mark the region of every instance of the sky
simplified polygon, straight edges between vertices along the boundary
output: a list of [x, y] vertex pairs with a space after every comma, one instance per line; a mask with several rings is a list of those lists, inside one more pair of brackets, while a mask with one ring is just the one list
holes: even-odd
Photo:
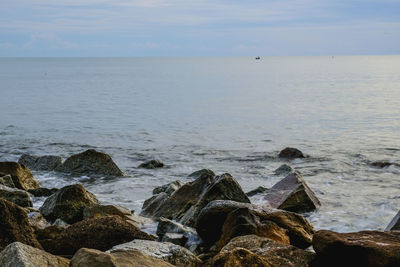
[[0, 57], [71, 57], [98, 56], [102, 57], [123, 56], [290, 56], [329, 55], [369, 55], [400, 54], [400, 0], [215, 0], [51, 0], [0, 0]]

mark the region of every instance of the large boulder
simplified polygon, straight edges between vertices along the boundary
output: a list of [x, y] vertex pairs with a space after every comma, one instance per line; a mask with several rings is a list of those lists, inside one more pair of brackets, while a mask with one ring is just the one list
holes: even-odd
[[[177, 221], [185, 225], [194, 226], [196, 220], [201, 210], [210, 202], [214, 200], [233, 200], [239, 202], [250, 203], [250, 201], [236, 180], [229, 174], [225, 174], [218, 176], [214, 176], [212, 172], [202, 172], [198, 178], [195, 181], [187, 183], [181, 187], [170, 196], [168, 196], [165, 192], [160, 201], [159, 199], [155, 204], [155, 200], [151, 204], [145, 203], [142, 211], [142, 215], [156, 218], [163, 217]], [[157, 195], [152, 197], [157, 199], [159, 195]]]
[[0, 198], [2, 198], [14, 203], [22, 207], [32, 207], [33, 205], [29, 195], [26, 191], [1, 185], [0, 186]]
[[10, 175], [16, 188], [25, 190], [38, 188], [39, 187], [39, 183], [35, 180], [31, 172], [26, 166], [18, 164], [19, 163], [13, 162], [0, 162], [0, 174], [5, 175]]
[[42, 239], [38, 238], [44, 249], [49, 252], [56, 255], [72, 255], [82, 247], [92, 248], [104, 251], [111, 248], [116, 245], [130, 241], [134, 239], [139, 239], [154, 240], [154, 237], [142, 231], [136, 226], [126, 221], [118, 216], [106, 216], [97, 218], [84, 220], [71, 225], [63, 230], [52, 239]]
[[288, 147], [287, 147], [281, 151], [280, 152], [278, 156], [279, 156], [279, 158], [291, 159], [298, 158], [304, 158], [304, 156], [302, 152], [296, 148]]
[[46, 200], [40, 209], [40, 211], [46, 219], [53, 222], [59, 218], [66, 222], [70, 224], [74, 223], [83, 219], [83, 211], [86, 207], [98, 204], [97, 198], [91, 193], [86, 190], [83, 186], [79, 184], [74, 184], [76, 185], [65, 186], [49, 197]]
[[69, 260], [64, 258], [52, 255], [44, 251], [30, 246], [19, 242], [14, 242], [6, 247], [0, 254], [0, 266], [5, 267], [18, 267], [16, 266], [27, 267], [43, 266], [50, 267], [69, 267]]
[[5, 247], [10, 244], [17, 241], [21, 242], [34, 247], [41, 248], [41, 246], [34, 235], [33, 230], [29, 223], [28, 217], [26, 211], [22, 208], [6, 200], [0, 198], [0, 251]]
[[367, 267], [400, 266], [400, 231], [383, 232], [379, 231], [364, 231], [352, 233], [338, 233], [326, 230], [322, 230], [315, 233], [313, 241], [313, 247], [317, 255], [314, 266], [363, 266]]
[[279, 209], [286, 210], [294, 212], [307, 212], [312, 211], [321, 206], [320, 202], [313, 192], [308, 186], [305, 181], [302, 177], [300, 173], [295, 172], [290, 174], [276, 184], [269, 190], [264, 194], [263, 199], [267, 201], [271, 207]]
[[95, 150], [91, 149], [72, 156], [65, 160], [63, 164], [59, 166], [55, 169], [56, 171], [77, 174], [93, 174], [113, 176], [123, 176], [125, 175], [122, 170], [118, 167], [109, 155]]
[[386, 231], [396, 230], [400, 230], [400, 211], [399, 211], [388, 225], [385, 230]]
[[19, 158], [18, 163], [26, 166], [30, 169], [32, 170], [43, 171], [52, 171], [57, 167], [62, 164], [62, 158], [58, 156], [53, 156], [49, 155], [43, 156], [36, 156], [25, 154], [24, 154]]
[[171, 243], [165, 242], [160, 242], [144, 240], [133, 240], [133, 241], [115, 246], [108, 251], [113, 254], [120, 251], [138, 251], [151, 257], [157, 258], [163, 260], [179, 267], [192, 267], [201, 266], [201, 260], [188, 250], [180, 246]]
[[15, 185], [12, 179], [11, 175], [5, 175], [1, 177], [0, 178], [0, 185], [3, 185], [11, 188], [15, 188]]
[[138, 168], [153, 169], [158, 168], [162, 168], [164, 167], [164, 163], [158, 160], [151, 160], [140, 164], [138, 167]]

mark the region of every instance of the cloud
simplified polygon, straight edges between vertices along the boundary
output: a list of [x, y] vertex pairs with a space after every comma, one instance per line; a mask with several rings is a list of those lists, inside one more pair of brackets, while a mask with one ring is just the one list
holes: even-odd
[[50, 33], [41, 33], [39, 34], [35, 34], [31, 35], [30, 40], [26, 43], [23, 46], [24, 49], [32, 49], [43, 46], [44, 45], [52, 49], [76, 49], [80, 47], [77, 44], [63, 40], [61, 38], [54, 34]]

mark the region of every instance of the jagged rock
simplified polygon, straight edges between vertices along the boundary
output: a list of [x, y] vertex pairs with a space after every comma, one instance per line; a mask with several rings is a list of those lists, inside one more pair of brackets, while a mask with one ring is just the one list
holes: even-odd
[[163, 260], [179, 267], [194, 267], [201, 266], [201, 260], [188, 250], [180, 246], [171, 243], [165, 242], [160, 242], [144, 240], [133, 240], [133, 241], [123, 244], [115, 246], [107, 252], [113, 253], [120, 251], [138, 251], [151, 257], [157, 258]]
[[33, 205], [29, 195], [26, 191], [1, 185], [0, 186], [0, 198], [2, 198], [22, 207], [32, 207]]
[[33, 230], [29, 223], [28, 217], [26, 211], [22, 208], [6, 200], [0, 198], [0, 251], [5, 247], [10, 244], [17, 241], [39, 248], [41, 247], [33, 233]]
[[31, 172], [26, 166], [18, 164], [19, 163], [13, 162], [0, 162], [0, 175], [2, 176], [6, 175], [10, 175], [16, 188], [25, 190], [38, 188], [39, 187], [39, 183], [35, 180]]
[[294, 212], [307, 212], [312, 211], [321, 206], [320, 202], [313, 192], [308, 186], [298, 171], [290, 174], [272, 187], [272, 188], [265, 193], [263, 199], [268, 201], [269, 205], [275, 208], [286, 210]]
[[392, 220], [386, 228], [385, 231], [400, 230], [400, 211], [399, 211]]
[[262, 186], [260, 186], [258, 187], [257, 188], [250, 191], [245, 194], [249, 197], [255, 196], [255, 195], [267, 192], [270, 189]]
[[153, 189], [153, 195], [160, 194], [158, 193], [164, 192], [168, 194], [169, 195], [173, 194], [174, 192], [184, 185], [184, 183], [179, 180], [176, 180], [176, 181], [160, 186]]
[[154, 195], [150, 198], [144, 201], [142, 208], [142, 210], [141, 215], [145, 215], [144, 216], [153, 214], [157, 211], [161, 209], [165, 202], [168, 200], [169, 196], [167, 193], [163, 192], [160, 193], [156, 195]]
[[100, 218], [89, 219], [75, 223], [66, 228], [57, 236], [53, 239], [39, 239], [39, 241], [45, 250], [56, 255], [73, 255], [78, 250], [83, 247], [96, 249], [104, 251], [116, 245], [135, 239], [139, 239], [154, 240], [155, 238], [142, 231], [137, 227], [118, 216], [105, 216]]
[[275, 175], [279, 175], [286, 174], [290, 173], [294, 171], [292, 167], [286, 164], [284, 164], [282, 165], [274, 171]]
[[260, 221], [270, 221], [276, 223], [281, 228], [288, 230], [288, 235], [290, 239], [290, 244], [302, 248], [307, 248], [311, 243], [314, 230], [310, 223], [300, 215], [292, 212], [274, 209], [263, 206], [245, 203], [240, 203], [233, 201], [225, 201], [217, 200], [209, 203], [201, 212], [198, 217], [196, 224], [196, 229], [198, 234], [207, 245], [212, 245], [221, 238], [223, 226], [228, 215], [239, 208], [249, 208], [255, 216], [259, 217]]
[[6, 247], [0, 254], [0, 266], [5, 267], [37, 267], [41, 266], [54, 267], [69, 267], [69, 260], [64, 258], [52, 255], [44, 251], [19, 242], [14, 242]]
[[273, 266], [256, 254], [246, 249], [242, 248], [234, 248], [233, 250], [227, 251], [222, 252], [215, 256], [207, 266], [218, 267], [247, 267], [251, 266], [258, 267], [273, 267]]
[[156, 234], [162, 239], [165, 234], [168, 233], [188, 234], [196, 234], [196, 230], [195, 229], [181, 224], [165, 218], [161, 217], [158, 224]]
[[76, 174], [94, 174], [114, 176], [123, 176], [125, 175], [118, 166], [117, 166], [109, 155], [95, 150], [91, 149], [86, 151], [72, 156], [67, 159], [62, 165], [58, 166], [55, 170], [61, 172], [71, 173]]
[[153, 169], [158, 168], [162, 168], [164, 167], [164, 163], [158, 160], [152, 160], [145, 162], [139, 165], [138, 168]]
[[60, 189], [55, 193], [46, 199], [46, 200], [40, 209], [40, 211], [46, 219], [52, 222], [59, 218], [68, 223], [74, 223], [83, 219], [83, 210], [87, 207], [98, 204], [97, 198], [91, 193], [86, 190], [83, 186], [79, 184], [74, 185], [66, 186]]
[[[142, 215], [156, 218], [163, 217], [175, 220], [185, 225], [194, 226], [196, 219], [202, 208], [206, 206], [210, 202], [214, 200], [221, 199], [234, 200], [240, 202], [249, 203], [250, 201], [236, 180], [229, 174], [225, 174], [213, 177], [212, 172], [203, 172], [195, 181], [187, 183], [170, 196], [164, 193], [157, 195], [150, 204], [145, 202], [142, 211]], [[160, 195], [162, 196], [162, 200], [155, 201], [155, 199], [160, 198]]]
[[30, 189], [27, 191], [31, 194], [36, 197], [50, 196], [59, 190], [57, 189], [59, 188], [52, 188], [50, 189], [41, 187], [39, 188], [34, 189]]
[[29, 212], [28, 215], [28, 219], [30, 224], [34, 230], [40, 229], [44, 229], [47, 227], [51, 226], [52, 225], [48, 222], [47, 221], [40, 212]]
[[49, 155], [43, 156], [36, 156], [25, 154], [24, 154], [19, 158], [18, 163], [26, 166], [30, 169], [32, 170], [43, 171], [51, 171], [53, 170], [57, 167], [62, 164], [62, 158], [58, 156], [53, 156]]
[[302, 152], [296, 148], [287, 147], [281, 151], [278, 156], [279, 156], [279, 158], [293, 159], [296, 158], [304, 158], [304, 156]]
[[328, 267], [332, 266], [357, 266], [370, 267], [393, 266], [400, 266], [400, 231], [383, 232], [377, 231], [364, 231], [352, 233], [338, 233], [326, 230], [322, 230], [315, 233], [313, 241], [313, 247], [317, 254], [317, 256], [313, 266], [324, 266]]
[[6, 175], [1, 177], [0, 178], [0, 185], [3, 185], [11, 188], [15, 188], [15, 185], [12, 179], [11, 175]]

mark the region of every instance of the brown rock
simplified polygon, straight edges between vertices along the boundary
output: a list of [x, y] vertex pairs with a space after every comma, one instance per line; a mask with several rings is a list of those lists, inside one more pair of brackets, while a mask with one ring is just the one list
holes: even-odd
[[80, 248], [75, 254], [71, 260], [70, 267], [85, 267], [89, 266], [104, 267], [116, 267], [118, 266], [118, 262], [116, 258], [112, 255], [110, 253], [106, 253], [98, 250], [85, 248]]
[[293, 159], [296, 158], [304, 158], [304, 156], [302, 152], [296, 148], [287, 147], [281, 151], [278, 156], [279, 156], [279, 158]]
[[14, 182], [13, 181], [11, 175], [5, 175], [1, 177], [0, 178], [0, 185], [3, 185], [11, 188], [15, 188]]
[[364, 266], [362, 267], [400, 266], [400, 231], [383, 232], [377, 231], [364, 231], [352, 233], [338, 233], [326, 230], [322, 230], [315, 233], [313, 241], [313, 247], [317, 254], [317, 256], [313, 266]]
[[13, 182], [16, 187], [16, 188], [25, 190], [38, 188], [39, 187], [39, 183], [35, 180], [31, 172], [26, 166], [18, 164], [19, 163], [13, 162], [0, 162], [0, 174], [5, 175], [11, 175]]
[[272, 265], [256, 254], [246, 249], [242, 248], [234, 248], [233, 250], [227, 251], [222, 252], [215, 256], [211, 261], [208, 266], [217, 267], [273, 267]]
[[22, 207], [32, 207], [33, 205], [29, 195], [26, 191], [20, 189], [12, 188], [6, 186], [0, 185], [0, 198], [2, 198]]

